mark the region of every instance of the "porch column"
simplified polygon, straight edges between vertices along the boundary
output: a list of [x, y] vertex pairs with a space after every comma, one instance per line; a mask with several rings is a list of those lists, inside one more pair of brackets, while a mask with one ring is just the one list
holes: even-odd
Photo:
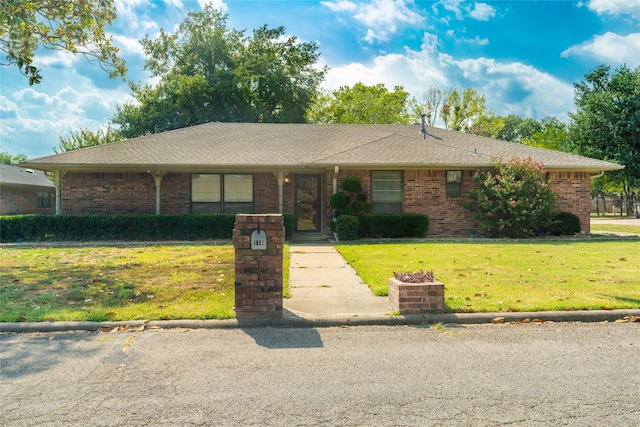
[[283, 185], [285, 180], [285, 176], [289, 173], [286, 171], [278, 171], [277, 173], [273, 172], [277, 179], [278, 185], [278, 205], [279, 213], [282, 214], [283, 212], [283, 203], [284, 205], [283, 196]]
[[161, 183], [164, 176], [166, 172], [164, 171], [149, 171], [150, 174], [154, 177], [156, 193], [156, 198], [155, 196], [156, 202], [156, 215], [160, 214], [161, 189]]
[[67, 170], [54, 170], [55, 194], [56, 205], [55, 210], [55, 215], [61, 215], [62, 199], [61, 195], [62, 191], [62, 177], [66, 174]]
[[334, 168], [333, 181], [333, 190], [332, 194], [336, 194], [337, 192], [337, 182], [339, 170], [339, 166], [335, 166]]

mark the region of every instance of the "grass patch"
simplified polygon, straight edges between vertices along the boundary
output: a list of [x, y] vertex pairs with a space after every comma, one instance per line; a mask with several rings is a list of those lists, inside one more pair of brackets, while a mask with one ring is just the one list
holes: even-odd
[[448, 312], [490, 312], [640, 308], [640, 242], [634, 241], [556, 241], [550, 242], [533, 241], [527, 242], [465, 243], [430, 243], [340, 244], [335, 246], [375, 293], [380, 296], [388, 294], [387, 280], [395, 272], [433, 269], [436, 278], [445, 284], [445, 301]]
[[118, 248], [114, 247], [52, 248], [1, 248], [2, 268], [0, 275], [0, 322], [26, 321], [72, 321], [89, 320], [93, 321], [146, 319], [150, 320], [173, 319], [225, 319], [234, 317], [234, 250], [232, 246], [190, 245], [186, 246], [159, 246]]
[[604, 232], [620, 232], [640, 234], [640, 225], [636, 226], [632, 225], [610, 224], [594, 223], [591, 226], [591, 233]]

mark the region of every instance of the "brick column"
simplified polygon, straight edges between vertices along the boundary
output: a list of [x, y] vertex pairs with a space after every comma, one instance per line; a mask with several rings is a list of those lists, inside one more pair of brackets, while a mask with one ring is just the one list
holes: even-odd
[[[235, 309], [237, 318], [282, 317], [283, 301], [283, 249], [285, 237], [283, 218], [280, 214], [237, 214], [233, 232], [233, 240], [235, 251]], [[251, 234], [258, 228], [266, 233], [266, 249], [252, 249]]]
[[444, 299], [444, 285], [439, 281], [419, 283], [408, 283], [402, 282], [395, 278], [388, 278], [388, 295], [390, 308], [394, 311], [399, 311], [401, 315], [431, 313], [443, 313], [445, 308]]

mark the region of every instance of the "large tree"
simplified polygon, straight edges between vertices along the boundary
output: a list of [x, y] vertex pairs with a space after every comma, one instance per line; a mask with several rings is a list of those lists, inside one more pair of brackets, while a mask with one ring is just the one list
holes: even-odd
[[7, 66], [17, 66], [22, 74], [29, 79], [29, 85], [40, 83], [42, 78], [40, 70], [34, 60], [36, 50], [40, 47], [53, 50], [67, 51], [76, 54], [81, 54], [95, 62], [108, 72], [112, 78], [118, 76], [124, 77], [126, 70], [125, 61], [118, 57], [118, 49], [112, 45], [112, 38], [106, 34], [105, 29], [116, 17], [116, 10], [112, 0], [0, 0], [0, 49], [6, 56], [0, 60], [0, 64]]
[[7, 152], [1, 152], [0, 155], [0, 163], [5, 164], [14, 165], [19, 163], [24, 162], [27, 160], [27, 155], [23, 154], [13, 155]]
[[496, 138], [503, 127], [503, 119], [495, 115], [495, 113], [486, 109], [486, 99], [484, 95], [479, 93], [471, 87], [463, 91], [462, 96], [456, 88], [451, 91], [445, 101], [443, 106], [440, 111], [440, 116], [444, 122], [446, 129], [489, 137]]
[[108, 125], [106, 129], [100, 129], [95, 132], [85, 129], [71, 132], [70, 137], [59, 137], [59, 149], [53, 148], [54, 152], [57, 154], [65, 152], [98, 145], [101, 145], [121, 140], [120, 133], [109, 125]]
[[327, 70], [316, 65], [319, 55], [317, 44], [300, 42], [294, 36], [286, 37], [284, 26], [269, 30], [266, 26], [253, 31], [252, 35], [227, 27], [228, 16], [207, 5], [202, 12], [190, 12], [175, 34], [162, 30], [155, 40], [147, 36], [141, 40], [147, 59], [145, 67], [158, 82], [154, 85], [130, 84], [136, 102], [119, 106], [112, 122], [119, 125], [122, 137], [134, 137], [213, 121], [230, 122], [304, 122], [306, 111], [312, 102]]
[[569, 143], [571, 148], [582, 155], [615, 162], [624, 165], [625, 169], [613, 173], [612, 177], [620, 183], [628, 201], [628, 212], [632, 213], [634, 196], [640, 186], [640, 66], [634, 70], [624, 65], [612, 72], [610, 66], [602, 65], [585, 75], [585, 81], [574, 84], [576, 112], [570, 114]]
[[503, 118], [503, 127], [497, 135], [497, 139], [519, 143], [521, 142], [523, 138], [532, 137], [537, 132], [542, 131], [542, 124], [533, 118], [523, 118], [519, 116], [511, 114]]
[[343, 86], [330, 93], [325, 93], [318, 97], [308, 114], [308, 121], [312, 123], [339, 124], [399, 124], [414, 122], [408, 111], [408, 103], [409, 93], [397, 85], [391, 93], [382, 83], [372, 86], [367, 86], [360, 82], [351, 87]]
[[555, 117], [548, 116], [539, 121], [541, 128], [530, 135], [522, 137], [521, 141], [523, 144], [560, 151], [568, 151], [568, 125], [564, 122]]

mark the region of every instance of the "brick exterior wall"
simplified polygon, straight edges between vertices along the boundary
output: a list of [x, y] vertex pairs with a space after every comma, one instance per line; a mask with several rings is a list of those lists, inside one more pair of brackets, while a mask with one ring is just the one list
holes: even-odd
[[55, 214], [55, 192], [51, 191], [46, 191], [50, 196], [50, 207], [46, 208], [38, 208], [38, 192], [44, 192], [44, 190], [36, 190], [27, 188], [13, 187], [3, 185], [0, 190], [0, 215], [42, 214]]
[[[149, 173], [85, 173], [69, 172], [63, 176], [62, 214], [155, 214], [155, 181]], [[431, 220], [427, 236], [465, 236], [475, 229], [469, 212], [461, 206], [465, 196], [456, 197], [446, 196], [446, 170], [407, 170], [403, 172], [403, 212], [427, 214]], [[549, 177], [552, 188], [558, 195], [557, 208], [575, 213], [580, 219], [582, 229], [589, 234], [590, 188], [590, 175], [586, 172], [552, 172]], [[162, 180], [161, 199], [161, 214], [190, 214], [191, 188], [191, 175], [187, 173], [167, 173]], [[278, 213], [278, 181], [274, 173], [254, 173], [254, 212], [259, 213]], [[321, 174], [321, 201], [323, 208], [323, 232], [328, 233], [333, 213], [329, 203], [333, 189], [333, 171], [326, 171]], [[363, 191], [371, 196], [371, 171], [340, 169], [337, 180], [339, 192], [343, 178], [352, 174], [360, 178]], [[283, 183], [283, 206], [285, 214], [294, 212], [294, 191], [295, 173], [288, 173], [289, 182]], [[466, 169], [463, 173], [463, 194], [469, 192], [474, 186], [472, 181], [475, 171]]]
[[571, 212], [579, 216], [581, 229], [587, 233], [590, 233], [590, 174], [587, 172], [550, 172], [549, 181], [552, 189], [558, 196], [556, 206], [558, 210]]

